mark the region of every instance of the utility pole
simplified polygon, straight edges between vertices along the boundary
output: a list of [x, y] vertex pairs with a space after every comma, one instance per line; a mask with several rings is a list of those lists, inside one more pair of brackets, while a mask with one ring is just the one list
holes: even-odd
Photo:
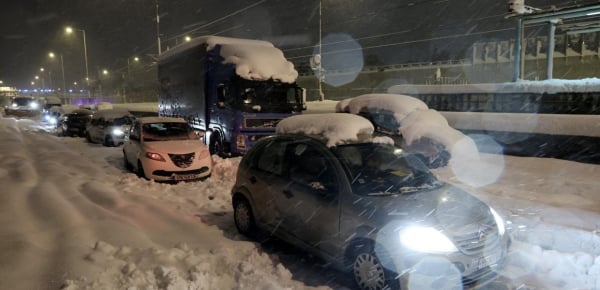
[[161, 47], [160, 32], [159, 25], [160, 21], [159, 8], [159, 0], [156, 0], [156, 27], [157, 39], [158, 55], [162, 54], [161, 53]]

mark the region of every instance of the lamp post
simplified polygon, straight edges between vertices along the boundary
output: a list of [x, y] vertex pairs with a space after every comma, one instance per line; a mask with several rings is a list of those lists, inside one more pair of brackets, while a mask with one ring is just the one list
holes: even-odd
[[[86, 38], [86, 34], [84, 29], [77, 29], [77, 30], [82, 32], [83, 38], [84, 54], [85, 70], [86, 74], [85, 77], [87, 88], [88, 94], [88, 98], [91, 98], [91, 95], [89, 85], [89, 75], [88, 64], [87, 49]], [[72, 27], [66, 27], [64, 31], [68, 34], [72, 34], [74, 30]]]
[[[62, 83], [63, 81], [62, 90], [63, 98], [67, 99], [66, 98], [66, 94], [65, 89], [66, 85], [65, 80], [64, 67], [63, 56], [64, 55], [60, 54], [60, 61], [62, 77]], [[53, 59], [57, 56], [52, 52], [51, 52], [47, 55], [51, 58]]]

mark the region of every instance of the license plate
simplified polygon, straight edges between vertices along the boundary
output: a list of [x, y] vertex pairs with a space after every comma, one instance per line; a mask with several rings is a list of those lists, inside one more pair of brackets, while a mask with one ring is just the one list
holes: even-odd
[[479, 259], [478, 264], [478, 269], [481, 269], [485, 267], [494, 265], [495, 264], [500, 260], [501, 256], [501, 254], [500, 253], [497, 253], [493, 254], [487, 255]]
[[192, 175], [194, 174], [190, 175], [177, 175], [175, 176], [176, 180], [191, 180], [196, 178], [196, 175]]

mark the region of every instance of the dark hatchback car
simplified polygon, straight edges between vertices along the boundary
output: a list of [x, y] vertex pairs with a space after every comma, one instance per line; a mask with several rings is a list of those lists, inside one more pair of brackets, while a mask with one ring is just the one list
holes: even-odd
[[350, 143], [328, 147], [325, 140], [302, 135], [282, 134], [260, 139], [241, 160], [232, 194], [235, 224], [240, 233], [254, 238], [258, 232], [272, 233], [283, 240], [319, 256], [339, 269], [351, 272], [360, 289], [383, 289], [389, 287], [399, 289], [460, 289], [464, 286], [480, 285], [491, 281], [503, 267], [510, 241], [502, 219], [492, 208], [465, 191], [436, 179], [419, 157], [408, 155], [392, 145], [372, 142]]
[[57, 125], [57, 131], [60, 136], [75, 136], [84, 137], [87, 123], [91, 121], [93, 113], [91, 110], [85, 109], [77, 109], [73, 111], [65, 114], [59, 118], [59, 122]]

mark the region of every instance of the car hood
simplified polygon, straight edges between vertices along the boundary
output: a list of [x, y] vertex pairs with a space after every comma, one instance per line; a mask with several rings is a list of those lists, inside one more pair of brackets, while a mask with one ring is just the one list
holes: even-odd
[[203, 149], [207, 149], [206, 145], [200, 140], [173, 140], [169, 141], [157, 141], [145, 142], [144, 145], [147, 151], [155, 151], [167, 153], [180, 154], [195, 152], [199, 151]]
[[397, 223], [401, 226], [421, 225], [434, 227], [444, 231], [453, 232], [469, 232], [476, 231], [483, 225], [491, 227], [496, 227], [494, 219], [490, 211], [489, 206], [467, 192], [457, 187], [447, 184], [434, 190], [386, 196], [365, 196], [357, 197], [353, 204], [356, 210], [375, 223], [380, 227], [389, 223]]

